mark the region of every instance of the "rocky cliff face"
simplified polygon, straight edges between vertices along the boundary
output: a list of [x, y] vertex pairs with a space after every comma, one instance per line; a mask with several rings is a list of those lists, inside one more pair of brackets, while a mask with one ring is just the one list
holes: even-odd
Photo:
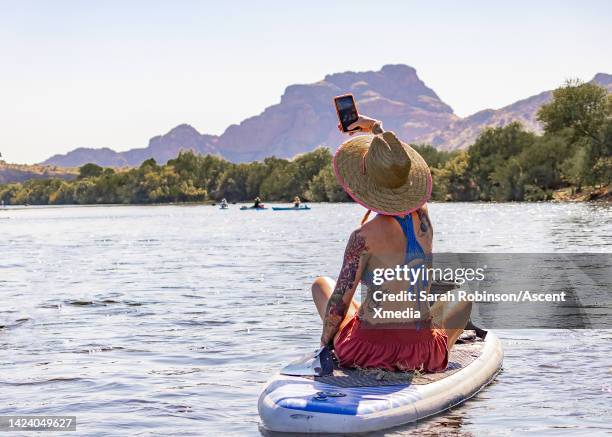
[[222, 155], [233, 161], [252, 161], [272, 155], [287, 157], [310, 150], [319, 145], [326, 145], [334, 149], [345, 139], [337, 130], [337, 117], [331, 101], [334, 96], [350, 92], [355, 96], [359, 111], [383, 120], [387, 129], [393, 130], [408, 140], [430, 133], [447, 125], [455, 119], [452, 109], [419, 79], [414, 68], [403, 65], [386, 65], [379, 71], [362, 72], [358, 73], [348, 72], [329, 75], [319, 82], [307, 85], [292, 85], [286, 89], [279, 103], [268, 108], [261, 114], [229, 127], [220, 137], [217, 146]]
[[[418, 76], [414, 68], [404, 65], [386, 65], [379, 71], [337, 73], [326, 76], [322, 81], [311, 84], [289, 86], [282, 95], [280, 102], [267, 108], [260, 114], [249, 118], [237, 125], [230, 125], [220, 137], [201, 134], [194, 128], [185, 124], [176, 127], [164, 135], [153, 137], [146, 148], [132, 149], [125, 152], [116, 152], [108, 148], [100, 149], [79, 148], [64, 155], [55, 155], [42, 164], [75, 167], [90, 162], [112, 167], [135, 166], [152, 157], [161, 164], [174, 157], [183, 149], [205, 154], [218, 154], [232, 161], [243, 162], [261, 159], [268, 156], [291, 157], [323, 145], [334, 149], [347, 138], [337, 131], [337, 117], [331, 101], [334, 96], [350, 92], [355, 95], [360, 112], [383, 120], [386, 129], [395, 131], [405, 141], [432, 144], [441, 149], [455, 149], [469, 147], [484, 128], [502, 126], [518, 120], [529, 130], [537, 131], [541, 129], [536, 119], [537, 112], [541, 105], [551, 100], [552, 92], [547, 91], [496, 110], [488, 109], [460, 119]], [[600, 73], [594, 77], [593, 82], [612, 90], [612, 75]]]

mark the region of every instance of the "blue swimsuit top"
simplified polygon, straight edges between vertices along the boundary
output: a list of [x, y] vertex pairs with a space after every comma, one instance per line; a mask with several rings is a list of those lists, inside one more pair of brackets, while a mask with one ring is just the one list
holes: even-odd
[[394, 218], [398, 221], [407, 240], [405, 252], [405, 262], [409, 263], [417, 259], [421, 259], [426, 260], [427, 256], [418, 241], [414, 232], [414, 228], [412, 214], [409, 214], [404, 217], [394, 216]]

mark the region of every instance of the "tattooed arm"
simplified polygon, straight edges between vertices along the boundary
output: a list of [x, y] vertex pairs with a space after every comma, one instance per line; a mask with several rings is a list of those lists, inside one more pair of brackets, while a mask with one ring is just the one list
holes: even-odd
[[323, 330], [321, 340], [321, 345], [327, 345], [331, 344], [338, 329], [343, 320], [350, 305], [356, 288], [360, 281], [363, 268], [365, 263], [361, 262], [365, 257], [367, 250], [365, 239], [361, 234], [359, 230], [355, 230], [351, 235], [345, 251], [343, 265], [337, 282], [334, 291], [329, 299], [323, 324]]
[[417, 230], [417, 233], [420, 238], [427, 238], [431, 240], [433, 236], [433, 228], [429, 218], [427, 206], [424, 205], [416, 211], [419, 218], [419, 226]]

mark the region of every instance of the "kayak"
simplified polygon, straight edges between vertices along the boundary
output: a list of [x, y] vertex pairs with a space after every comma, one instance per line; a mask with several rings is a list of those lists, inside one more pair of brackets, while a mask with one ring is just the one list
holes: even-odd
[[250, 207], [243, 206], [239, 209], [242, 210], [266, 210], [269, 208], [265, 207], [258, 207], [256, 208], [252, 206]]
[[500, 339], [490, 330], [483, 341], [472, 334], [469, 339], [466, 332], [449, 353], [449, 363], [445, 372], [416, 374], [405, 372], [386, 372], [373, 370], [334, 368], [332, 376], [291, 376], [279, 373], [271, 379], [259, 398], [258, 410], [264, 427], [270, 431], [302, 433], [362, 433], [385, 429], [413, 422], [439, 413], [462, 403], [475, 395], [495, 378], [502, 366], [503, 354]]
[[273, 207], [271, 208], [275, 211], [295, 211], [306, 210], [310, 210], [311, 208], [306, 205], [305, 206], [295, 207]]

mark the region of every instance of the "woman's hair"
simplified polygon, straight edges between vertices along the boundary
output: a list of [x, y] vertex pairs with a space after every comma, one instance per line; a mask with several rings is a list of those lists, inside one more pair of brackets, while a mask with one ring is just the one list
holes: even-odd
[[362, 225], [367, 222], [369, 216], [371, 212], [371, 210], [367, 210], [367, 211], [361, 221], [361, 225]]

